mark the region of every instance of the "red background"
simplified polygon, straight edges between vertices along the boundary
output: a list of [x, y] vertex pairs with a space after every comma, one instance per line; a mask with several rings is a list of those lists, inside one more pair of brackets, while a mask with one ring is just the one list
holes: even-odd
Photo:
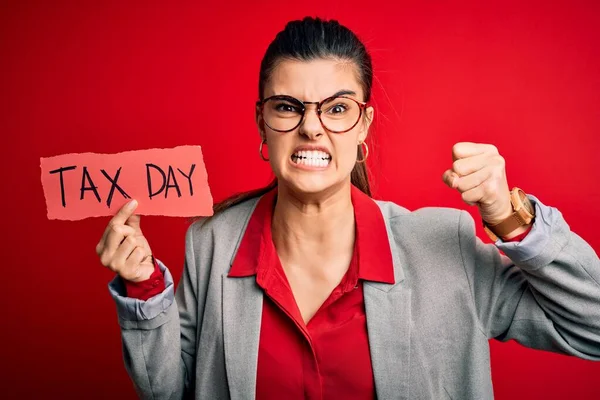
[[[147, 2], [3, 2], [0, 11], [0, 131], [4, 141], [2, 206], [6, 212], [3, 225], [2, 362], [0, 397], [135, 398], [122, 363], [119, 332], [114, 307], [105, 286], [112, 274], [101, 267], [93, 250], [109, 218], [94, 218], [79, 222], [47, 221], [40, 178], [39, 157], [73, 152], [109, 152], [190, 144], [202, 144], [214, 199], [266, 184], [271, 177], [268, 166], [257, 157], [259, 138], [253, 120], [259, 63], [267, 46], [286, 21], [309, 15], [336, 18], [358, 33], [373, 54], [375, 73], [374, 95], [376, 119], [370, 158], [377, 198], [388, 199], [412, 209], [429, 205], [465, 208], [475, 215], [440, 179], [451, 162], [451, 145], [459, 141], [492, 142], [506, 159], [509, 184], [519, 186], [562, 211], [572, 228], [599, 251], [597, 204], [600, 200], [599, 175], [596, 164], [600, 142], [600, 60], [599, 41], [600, 7], [598, 2], [474, 3], [346, 1], [284, 1], [186, 3], [158, 5]], [[600, 398], [600, 364], [524, 348], [515, 343], [492, 343], [492, 369], [497, 399]], [[141, 223], [153, 249], [179, 279], [183, 262], [185, 218], [144, 217]]]

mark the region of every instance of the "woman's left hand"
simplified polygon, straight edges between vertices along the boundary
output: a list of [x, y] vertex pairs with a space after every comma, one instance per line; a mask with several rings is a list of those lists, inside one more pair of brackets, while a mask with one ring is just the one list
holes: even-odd
[[505, 161], [494, 145], [465, 142], [460, 142], [453, 146], [452, 153], [454, 161], [451, 168], [445, 171], [442, 177], [444, 181], [450, 188], [457, 189], [461, 194], [463, 200], [470, 205], [476, 205], [483, 220], [492, 225], [500, 222], [511, 215], [513, 211], [510, 199], [510, 193], [505, 170]]

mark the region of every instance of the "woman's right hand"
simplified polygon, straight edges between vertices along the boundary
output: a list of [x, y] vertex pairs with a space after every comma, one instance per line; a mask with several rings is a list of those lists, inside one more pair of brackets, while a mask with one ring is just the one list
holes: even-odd
[[150, 247], [140, 228], [140, 215], [134, 215], [133, 213], [137, 206], [137, 200], [132, 200], [124, 205], [109, 222], [102, 237], [96, 247], [96, 251], [103, 265], [116, 273], [124, 279], [133, 282], [137, 282], [149, 279], [154, 270], [154, 262]]

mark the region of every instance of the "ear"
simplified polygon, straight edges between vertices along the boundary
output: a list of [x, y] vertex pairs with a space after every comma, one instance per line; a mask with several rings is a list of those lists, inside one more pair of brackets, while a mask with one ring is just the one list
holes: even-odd
[[255, 112], [255, 119], [257, 126], [259, 134], [262, 140], [266, 139], [265, 126], [264, 120], [263, 120], [259, 105], [256, 105]]
[[360, 131], [358, 136], [359, 142], [364, 142], [368, 136], [369, 130], [370, 127], [374, 117], [374, 109], [371, 105], [365, 109], [365, 116], [363, 125], [363, 129]]

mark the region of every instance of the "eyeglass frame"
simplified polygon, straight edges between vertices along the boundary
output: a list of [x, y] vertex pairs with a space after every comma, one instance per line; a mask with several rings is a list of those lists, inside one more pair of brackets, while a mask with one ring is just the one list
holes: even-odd
[[[286, 95], [273, 95], [256, 102], [256, 106], [261, 108], [260, 109], [261, 116], [269, 128], [277, 132], [284, 133], [290, 132], [299, 127], [302, 123], [306, 114], [306, 105], [311, 104], [317, 105], [316, 111], [320, 122], [323, 128], [333, 133], [345, 133], [353, 129], [359, 123], [364, 111], [368, 106], [368, 102], [362, 102], [346, 95], [333, 95], [319, 102], [304, 102], [292, 96]], [[335, 131], [326, 127], [321, 118], [322, 111], [321, 107], [324, 103], [336, 98], [345, 98], [354, 101], [358, 105], [360, 110], [359, 115], [356, 121], [349, 129], [341, 131]], [[268, 124], [264, 118], [264, 104], [268, 101], [275, 98], [286, 99], [293, 103], [296, 103], [302, 106], [301, 112], [302, 114], [300, 120], [293, 128], [286, 130], [275, 129]]]

